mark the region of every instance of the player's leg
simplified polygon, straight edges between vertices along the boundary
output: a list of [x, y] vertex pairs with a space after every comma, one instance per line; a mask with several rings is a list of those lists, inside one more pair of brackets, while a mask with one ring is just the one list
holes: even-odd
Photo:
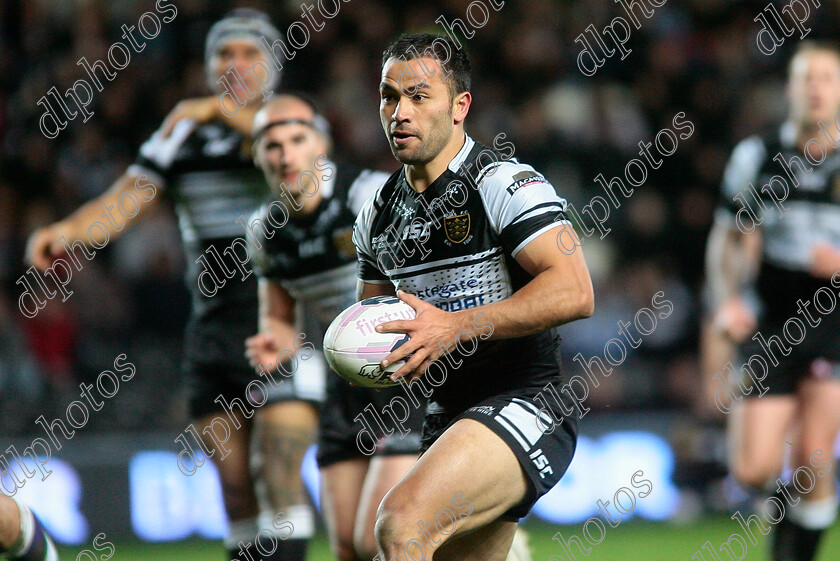
[[362, 489], [355, 519], [355, 524], [353, 540], [354, 548], [359, 559], [371, 560], [378, 552], [374, 531], [378, 507], [387, 493], [396, 485], [417, 460], [417, 454], [400, 454], [376, 456], [370, 461]]
[[739, 483], [756, 489], [761, 490], [774, 481], [783, 468], [786, 440], [795, 418], [797, 410], [797, 401], [794, 395], [775, 395], [767, 394], [760, 398], [747, 397], [733, 407], [729, 427], [729, 443], [730, 471]]
[[[788, 487], [793, 496], [799, 495], [797, 506], [788, 509], [785, 519], [781, 523], [774, 541], [774, 558], [778, 561], [810, 561], [814, 559], [823, 533], [835, 520], [838, 506], [835, 484], [834, 444], [840, 427], [840, 380], [829, 378], [822, 379], [808, 378], [801, 382], [798, 394], [800, 406], [799, 431], [791, 461], [791, 468], [804, 467]], [[812, 473], [814, 480], [809, 480], [808, 472]], [[807, 492], [798, 493], [796, 487]]]
[[[201, 435], [204, 447], [212, 453], [212, 458], [219, 474], [225, 509], [229, 522], [229, 533], [224, 542], [232, 560], [246, 561], [247, 555], [240, 551], [239, 543], [252, 544], [259, 529], [257, 519], [259, 510], [250, 469], [249, 443], [250, 439], [250, 422], [242, 417], [238, 412], [232, 412], [241, 428], [237, 429], [230, 424], [231, 420], [225, 412], [220, 412], [202, 415], [194, 424]], [[224, 421], [229, 431], [229, 435], [225, 435], [225, 426], [219, 420]], [[223, 454], [228, 454], [222, 459]]]
[[360, 457], [329, 464], [321, 467], [321, 510], [326, 525], [332, 553], [341, 561], [359, 561], [373, 558], [358, 556], [354, 542], [354, 529], [361, 496], [368, 470], [369, 459]]
[[[461, 418], [449, 427], [387, 495], [380, 506], [376, 526], [377, 543], [384, 559], [399, 558], [407, 549], [418, 548], [414, 558], [418, 558], [424, 549], [426, 559], [438, 558], [434, 552], [441, 547], [440, 555], [465, 561], [504, 561], [516, 528], [516, 522], [502, 520], [503, 515], [524, 501], [532, 491], [518, 459], [509, 445], [485, 425], [474, 420]], [[443, 549], [444, 544], [479, 528], [481, 539], [460, 538], [457, 557]]]
[[509, 552], [506, 561], [532, 561], [531, 551], [528, 542], [528, 534], [521, 526], [517, 526]]
[[260, 528], [270, 530], [288, 520], [294, 528], [292, 535], [276, 542], [277, 550], [265, 560], [303, 561], [306, 556], [307, 543], [314, 533], [314, 513], [309, 501], [301, 475], [301, 467], [305, 453], [316, 437], [318, 417], [317, 408], [313, 403], [295, 400], [269, 404], [256, 410], [253, 437], [255, 473], [262, 501]]
[[27, 561], [59, 561], [57, 551], [50, 537], [38, 519], [26, 505], [17, 500], [0, 494], [0, 556], [7, 556], [11, 559]]

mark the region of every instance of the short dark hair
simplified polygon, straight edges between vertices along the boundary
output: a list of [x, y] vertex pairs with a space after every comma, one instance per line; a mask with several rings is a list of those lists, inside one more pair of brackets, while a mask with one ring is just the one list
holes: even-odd
[[382, 66], [390, 59], [413, 60], [423, 56], [435, 58], [446, 73], [446, 78], [451, 100], [459, 93], [469, 91], [471, 86], [471, 65], [469, 56], [465, 50], [448, 36], [426, 33], [418, 33], [414, 34], [403, 34], [383, 51]]
[[806, 40], [800, 42], [792, 55], [788, 66], [790, 71], [790, 68], [793, 60], [799, 55], [807, 52], [822, 51], [828, 52], [832, 54], [840, 61], [840, 48], [837, 43], [831, 41], [821, 40]]

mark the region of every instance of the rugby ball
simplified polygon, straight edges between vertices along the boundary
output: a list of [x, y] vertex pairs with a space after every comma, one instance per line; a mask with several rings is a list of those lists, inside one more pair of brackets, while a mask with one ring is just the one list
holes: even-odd
[[416, 313], [413, 308], [393, 296], [378, 296], [363, 300], [352, 305], [336, 317], [327, 330], [324, 339], [324, 354], [332, 369], [346, 380], [360, 386], [377, 388], [394, 386], [400, 384], [389, 379], [389, 375], [400, 368], [406, 361], [398, 361], [383, 370], [379, 363], [394, 350], [409, 340], [408, 335], [399, 333], [379, 333], [374, 330], [377, 325], [390, 321], [415, 319]]

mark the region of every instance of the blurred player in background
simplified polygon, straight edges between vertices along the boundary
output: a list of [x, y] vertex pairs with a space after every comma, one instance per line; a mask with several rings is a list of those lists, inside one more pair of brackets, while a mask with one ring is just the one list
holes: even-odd
[[27, 506], [16, 499], [0, 494], [0, 557], [22, 561], [60, 561], [54, 544], [39, 520]]
[[[746, 378], [739, 381], [750, 393], [734, 404], [730, 421], [731, 471], [741, 483], [776, 493], [789, 510], [775, 529], [772, 547], [773, 561], [809, 561], [814, 559], [822, 533], [835, 521], [837, 506], [833, 449], [840, 426], [840, 313], [817, 312], [815, 294], [823, 289], [837, 295], [840, 266], [840, 157], [836, 116], [840, 110], [840, 52], [833, 46], [805, 42], [791, 60], [787, 90], [791, 109], [788, 121], [772, 135], [750, 137], [736, 146], [724, 175], [721, 203], [709, 241], [708, 277], [716, 307], [713, 325], [741, 346], [741, 364], [755, 354], [765, 359], [769, 372], [761, 383], [769, 389], [761, 398]], [[779, 493], [797, 493], [791, 484], [778, 490], [776, 480], [781, 474], [786, 452], [790, 452], [790, 468], [823, 464], [831, 469], [820, 471], [812, 490], [788, 502]], [[790, 346], [782, 335], [792, 317], [807, 327], [804, 341]], [[776, 174], [787, 184], [788, 192], [783, 211], [776, 204], [786, 196], [779, 180], [765, 187]], [[823, 311], [827, 309], [825, 291], [818, 300]], [[752, 219], [741, 200], [746, 200], [755, 213]], [[759, 201], [747, 190], [753, 185]], [[750, 367], [762, 371], [758, 360]], [[760, 253], [752, 248], [760, 243]]]
[[[142, 145], [138, 159], [104, 194], [89, 202], [66, 219], [34, 232], [28, 247], [28, 259], [43, 271], [65, 250], [59, 240], [64, 236], [69, 244], [86, 239], [87, 228], [120, 202], [120, 197], [135, 190], [135, 182], [152, 183], [157, 196], [142, 204], [137, 214], [114, 227], [110, 234], [114, 238], [166, 196], [174, 200], [188, 261], [187, 283], [192, 295], [192, 312], [185, 339], [185, 368], [190, 391], [190, 408], [201, 435], [216, 416], [226, 417], [219, 395], [228, 403], [245, 398], [246, 386], [255, 376], [242, 354], [242, 342], [254, 332], [258, 310], [256, 277], [230, 277], [215, 291], [209, 279], [228, 273], [215, 259], [225, 259], [224, 253], [236, 239], [242, 243], [245, 228], [236, 222], [253, 214], [270, 191], [249, 155], [247, 135], [261, 98], [261, 83], [270, 91], [278, 86], [280, 77], [271, 64], [254, 67], [255, 62], [271, 60], [261, 39], [271, 44], [281, 36], [265, 14], [252, 9], [235, 10], [211, 28], [206, 39], [205, 52], [208, 84], [218, 95], [179, 103], [158, 131]], [[309, 405], [287, 401], [284, 395], [271, 395], [250, 421], [236, 407], [231, 408], [241, 429], [233, 428], [225, 446], [232, 451], [221, 461], [216, 461], [231, 529], [225, 541], [231, 559], [248, 560], [239, 543], [252, 543], [261, 529], [272, 530], [272, 517], [283, 511], [295, 530], [266, 560], [303, 561], [315, 521], [299, 476], [300, 457], [314, 437], [314, 427], [300, 427], [300, 416], [308, 411]], [[221, 116], [218, 94], [227, 91], [248, 103], [229, 119]], [[255, 448], [255, 473], [251, 474], [249, 448]], [[255, 482], [266, 488], [259, 501]], [[213, 450], [213, 439], [204, 438], [204, 447]], [[186, 117], [196, 114], [205, 124]], [[241, 80], [233, 78], [232, 66]], [[72, 251], [84, 251], [76, 245]]]
[[[254, 228], [255, 271], [259, 274], [260, 333], [247, 340], [247, 352], [254, 367], [264, 363], [271, 368], [281, 350], [291, 349], [304, 324], [304, 314], [314, 317], [315, 325], [305, 327], [306, 339], [319, 347], [330, 321], [355, 301], [356, 258], [351, 229], [363, 202], [386, 180], [389, 174], [337, 164], [326, 158], [331, 144], [327, 122], [308, 101], [297, 96], [283, 95], [268, 101], [256, 115], [254, 126], [255, 160], [278, 198], [273, 207], [263, 206], [257, 217], [264, 228]], [[400, 388], [377, 391], [370, 388], [352, 387], [335, 373], [326, 375], [326, 396], [320, 411], [318, 461], [321, 473], [322, 508], [334, 554], [342, 561], [368, 561], [377, 554], [373, 530], [377, 508], [384, 495], [417, 460], [424, 411], [416, 407], [405, 427], [411, 432], [401, 440], [399, 431], [387, 436], [379, 432], [374, 454], [367, 456], [356, 443], [360, 427], [354, 419], [370, 404], [379, 412]], [[305, 386], [318, 381], [302, 379], [308, 374], [296, 373], [286, 386], [291, 396], [299, 385]], [[316, 357], [324, 372], [328, 369], [320, 352]]]
[[[593, 314], [592, 286], [580, 246], [567, 253], [557, 247], [561, 226], [576, 241], [565, 215], [566, 204], [542, 175], [497, 150], [481, 146], [465, 134], [464, 121], [471, 106], [469, 57], [451, 38], [427, 34], [403, 35], [383, 52], [380, 91], [380, 119], [394, 157], [403, 164], [364, 206], [356, 222], [354, 241], [359, 252], [360, 298], [394, 293], [418, 312], [415, 320], [384, 322], [376, 330], [409, 334], [410, 339], [382, 361], [383, 368], [405, 357], [406, 362], [391, 378], [427, 379], [434, 365], [436, 378], [444, 378], [429, 397], [422, 441], [423, 456], [382, 500], [375, 529], [382, 559], [404, 558], [407, 548], [418, 556], [440, 560], [502, 561], [508, 555], [519, 519], [527, 515], [535, 502], [559, 481], [572, 459], [576, 444], [578, 420], [569, 404], [550, 403], [551, 412], [536, 405], [533, 399], [546, 384], [563, 385], [555, 326]], [[460, 366], [441, 373], [439, 358], [464, 344]], [[436, 520], [449, 505], [460, 509], [454, 527], [442, 528]], [[551, 424], [550, 414], [560, 422], [549, 432], [540, 429]], [[425, 302], [414, 294], [427, 294]]]

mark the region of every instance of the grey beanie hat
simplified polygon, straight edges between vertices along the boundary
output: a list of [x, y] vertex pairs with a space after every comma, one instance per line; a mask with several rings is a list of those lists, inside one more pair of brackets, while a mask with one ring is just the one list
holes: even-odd
[[205, 66], [207, 77], [207, 82], [211, 90], [216, 90], [217, 85], [216, 66], [215, 59], [219, 50], [225, 42], [236, 39], [241, 40], [251, 40], [263, 51], [265, 64], [269, 72], [267, 88], [273, 91], [280, 83], [280, 72], [271, 61], [271, 57], [263, 38], [271, 45], [282, 36], [264, 12], [250, 8], [239, 8], [228, 13], [225, 17], [214, 24], [209, 31], [205, 43]]

